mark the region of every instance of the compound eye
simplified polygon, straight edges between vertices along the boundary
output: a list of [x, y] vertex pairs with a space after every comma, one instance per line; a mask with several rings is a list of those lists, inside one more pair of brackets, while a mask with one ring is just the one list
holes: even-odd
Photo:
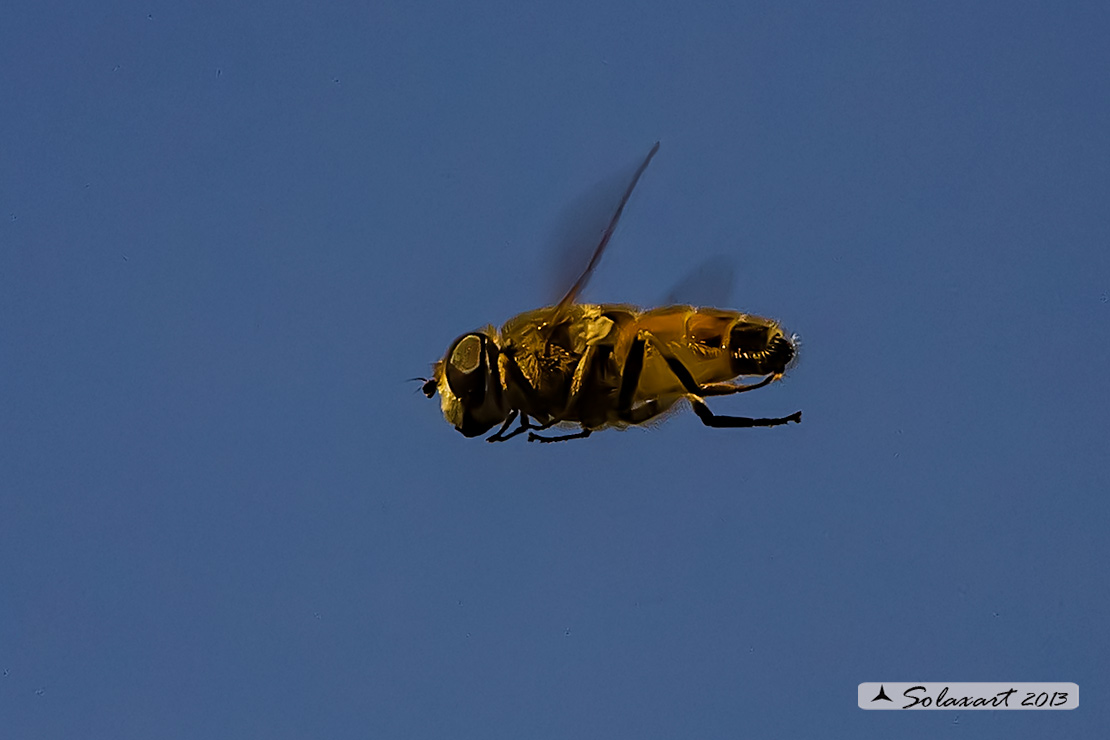
[[460, 337], [452, 351], [449, 362], [451, 366], [463, 373], [468, 374], [476, 370], [481, 361], [483, 337], [476, 334], [471, 334]]
[[487, 338], [478, 334], [468, 334], [459, 338], [450, 352], [445, 370], [449, 387], [456, 397], [466, 405], [481, 405], [486, 387], [487, 374], [484, 347]]

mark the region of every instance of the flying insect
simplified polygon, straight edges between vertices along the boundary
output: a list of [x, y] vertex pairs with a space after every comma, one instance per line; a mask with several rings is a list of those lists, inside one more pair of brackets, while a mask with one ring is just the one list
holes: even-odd
[[[486, 441], [503, 442], [527, 431], [529, 441], [552, 442], [589, 437], [595, 431], [646, 424], [661, 417], [685, 399], [704, 425], [717, 428], [768, 427], [801, 422], [801, 411], [782, 418], [754, 418], [718, 415], [710, 410], [704, 398], [748, 392], [781, 380], [797, 355], [797, 340], [773, 320], [726, 309], [674, 305], [646, 310], [623, 304], [589, 304], [576, 302], [611, 239], [633, 190], [659, 148], [657, 141], [631, 179], [587, 266], [557, 304], [520, 314], [497, 330], [492, 326], [458, 336], [421, 386], [428, 399], [439, 393], [444, 418], [466, 437], [480, 436], [501, 425]], [[557, 426], [569, 432], [555, 437], [536, 434]], [[741, 376], [764, 376], [762, 380], [747, 385], [736, 381]]]

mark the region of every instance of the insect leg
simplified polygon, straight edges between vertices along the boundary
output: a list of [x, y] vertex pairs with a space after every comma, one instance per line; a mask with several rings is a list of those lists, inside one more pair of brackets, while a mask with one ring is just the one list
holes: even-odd
[[586, 350], [576, 366], [568, 399], [563, 411], [539, 427], [533, 427], [538, 431], [543, 431], [569, 418], [574, 419], [583, 427], [579, 432], [553, 437], [544, 437], [533, 433], [529, 434], [529, 442], [552, 442], [586, 438], [592, 433], [590, 417], [582, 415], [580, 405], [585, 401], [586, 409], [590, 406], [588, 402], [591, 394], [596, 394], [598, 390], [595, 386], [598, 382], [597, 374], [608, 358], [612, 347], [599, 347], [591, 345]]
[[532, 432], [527, 439], [531, 442], [549, 443], [577, 439], [583, 439], [589, 437], [592, 433], [590, 429], [586, 428], [579, 432], [553, 437], [543, 437]]
[[771, 427], [785, 424], [789, 422], [801, 423], [801, 410], [787, 417], [779, 418], [755, 418], [714, 415], [700, 399], [689, 398], [694, 411], [702, 422], [708, 427], [724, 428]]
[[643, 333], [639, 333], [633, 341], [626, 358], [621, 378], [621, 383], [618, 396], [618, 413], [622, 415], [631, 412], [633, 397], [638, 386], [643, 367], [646, 350], [646, 340]]
[[[689, 400], [695, 413], [706, 426], [721, 428], [770, 427], [792, 422], [801, 423], [801, 411], [782, 418], [756, 418], [715, 415], [702, 400], [702, 390], [684, 364], [664, 348], [661, 343], [653, 342], [653, 344], [660, 353], [673, 373], [687, 391]], [[748, 387], [738, 386], [747, 391], [772, 381], [773, 375], [760, 384]], [[712, 384], [716, 386], [728, 384]]]
[[508, 380], [521, 390], [527, 402], [533, 409], [541, 407], [542, 403], [536, 390], [529, 379], [525, 375], [515, 357], [515, 351], [513, 347], [507, 345], [502, 351], [501, 356], [504, 360], [504, 372]]
[[516, 419], [519, 412], [514, 410], [509, 415], [501, 427], [497, 432], [486, 439], [487, 442], [497, 442], [504, 441], [509, 438], [503, 435], [509, 427]]
[[643, 334], [639, 334], [633, 341], [625, 361], [618, 397], [617, 413], [621, 420], [630, 424], [639, 424], [643, 423], [667, 410], [659, 401], [654, 399], [646, 401], [632, 409], [632, 401], [641, 376], [646, 352], [646, 340]]
[[520, 425], [515, 429], [507, 434], [504, 432], [517, 416], [518, 411], [513, 411], [508, 418], [499, 431], [485, 440], [488, 442], [501, 442], [506, 441], [526, 431], [546, 428], [546, 426], [535, 426], [531, 424], [527, 414], [520, 413]]
[[565, 410], [572, 409], [581, 398], [584, 388], [588, 371], [593, 367], [595, 361], [595, 357], [598, 353], [596, 346], [590, 345], [586, 349], [576, 366], [573, 376], [569, 395]]
[[719, 396], [745, 392], [761, 388], [769, 384], [782, 376], [769, 375], [760, 382], [748, 385], [736, 383], [711, 383], [700, 386], [700, 395], [704, 397], [713, 396]]
[[[550, 438], [542, 437], [530, 431], [528, 438], [530, 442], [538, 441], [543, 442], [561, 441], [565, 439], [582, 438], [589, 436], [589, 430], [585, 430], [585, 434], [579, 433]], [[560, 423], [560, 419], [556, 417], [538, 426], [530, 426], [527, 428], [538, 431], [544, 431]], [[522, 428], [514, 431], [514, 435], [525, 430]]]

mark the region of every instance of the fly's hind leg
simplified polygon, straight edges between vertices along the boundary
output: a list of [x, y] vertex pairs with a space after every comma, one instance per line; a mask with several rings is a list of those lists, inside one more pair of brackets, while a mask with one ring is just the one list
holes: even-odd
[[699, 395], [703, 397], [728, 395], [745, 392], [758, 389], [766, 386], [781, 376], [769, 375], [766, 378], [759, 382], [747, 385], [736, 383], [712, 383], [699, 386]]
[[800, 423], [801, 419], [801, 410], [782, 418], [755, 418], [715, 415], [701, 400], [690, 398], [690, 402], [696, 415], [707, 426], [717, 428], [732, 428], [769, 427], [781, 425], [791, 422]]
[[[707, 426], [718, 428], [768, 427], [782, 425], [790, 422], [801, 423], [801, 411], [782, 418], [756, 418], [715, 415], [702, 400], [702, 395], [720, 395], [743, 392], [765, 386], [774, 380], [776, 376], [770, 376], [759, 383], [748, 386], [721, 383], [699, 386], [691, 373], [681, 361], [665, 350], [661, 343], [652, 342], [656, 349], [664, 359], [672, 372], [687, 392], [687, 397], [696, 415]], [[642, 371], [647, 342], [652, 336], [646, 332], [641, 332], [633, 343], [626, 362], [619, 399], [621, 413], [633, 413], [631, 402]]]

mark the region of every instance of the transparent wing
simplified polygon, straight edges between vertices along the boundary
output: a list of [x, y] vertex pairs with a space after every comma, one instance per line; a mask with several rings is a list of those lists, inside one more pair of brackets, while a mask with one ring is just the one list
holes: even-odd
[[558, 303], [554, 314], [557, 319], [576, 299], [591, 277], [615, 231], [624, 209], [640, 178], [659, 149], [660, 143], [656, 142], [633, 176], [600, 239], [585, 269]]

